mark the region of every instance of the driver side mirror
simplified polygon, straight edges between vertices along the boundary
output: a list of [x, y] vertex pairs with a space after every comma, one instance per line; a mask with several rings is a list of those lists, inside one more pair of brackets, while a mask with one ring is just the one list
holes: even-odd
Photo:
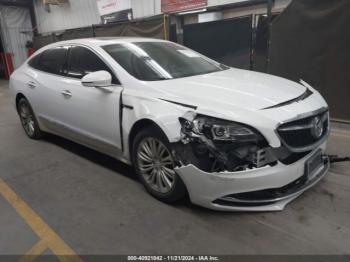
[[81, 79], [82, 85], [88, 87], [98, 87], [96, 88], [103, 87], [107, 87], [112, 85], [112, 77], [110, 73], [106, 71], [95, 71], [97, 72], [93, 72], [86, 75]]

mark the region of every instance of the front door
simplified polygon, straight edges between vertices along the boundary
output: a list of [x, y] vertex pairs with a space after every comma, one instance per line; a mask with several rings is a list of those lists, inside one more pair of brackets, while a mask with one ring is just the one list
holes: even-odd
[[[60, 118], [65, 127], [68, 132], [68, 136], [77, 141], [91, 147], [109, 154], [116, 154], [121, 152], [121, 142], [119, 118], [119, 104], [122, 88], [109, 66], [94, 52], [86, 47], [78, 46], [72, 46], [68, 53], [68, 64], [66, 77], [61, 81], [60, 96], [62, 109], [60, 112]], [[112, 82], [113, 86], [107, 91], [99, 88], [82, 86], [81, 78], [87, 74], [93, 72], [101, 70], [109, 71], [112, 75]]]

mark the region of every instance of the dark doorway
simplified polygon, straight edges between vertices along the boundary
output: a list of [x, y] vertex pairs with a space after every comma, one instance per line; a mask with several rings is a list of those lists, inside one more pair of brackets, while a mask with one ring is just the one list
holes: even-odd
[[176, 24], [171, 24], [169, 28], [169, 40], [176, 43], [177, 41], [177, 29]]
[[269, 71], [270, 73], [297, 81], [302, 79], [310, 84], [315, 88], [323, 95], [330, 107], [331, 117], [336, 120], [340, 120], [350, 122], [350, 109], [349, 105], [350, 91], [350, 54], [349, 50], [350, 46], [350, 0], [344, 0], [331, 1], [327, 0], [294, 0], [282, 14], [274, 20], [272, 25], [271, 46], [271, 53]]
[[252, 33], [252, 16], [234, 19], [222, 20], [219, 21], [193, 24], [185, 25], [183, 29], [184, 35], [184, 45], [217, 61], [225, 64], [231, 66], [246, 69], [250, 69]]

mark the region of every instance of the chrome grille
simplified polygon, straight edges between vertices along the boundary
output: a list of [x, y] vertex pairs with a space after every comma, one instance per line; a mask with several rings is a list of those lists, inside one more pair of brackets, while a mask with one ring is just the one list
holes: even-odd
[[328, 110], [319, 112], [307, 117], [302, 118], [286, 123], [281, 124], [276, 131], [281, 139], [282, 143], [292, 151], [298, 152], [310, 150], [325, 139], [328, 134], [329, 130], [329, 115]]

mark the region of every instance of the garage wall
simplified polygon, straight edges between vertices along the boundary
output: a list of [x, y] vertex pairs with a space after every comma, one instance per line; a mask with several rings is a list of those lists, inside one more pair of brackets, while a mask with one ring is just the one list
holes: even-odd
[[68, 2], [70, 3], [60, 5], [58, 6], [50, 5], [51, 12], [47, 12], [41, 0], [35, 0], [35, 11], [37, 22], [38, 31], [40, 34], [63, 30], [88, 26], [94, 24], [98, 24], [101, 20], [97, 8], [96, 0], [72, 0]]
[[349, 106], [350, 88], [350, 54], [349, 50], [350, 44], [350, 32], [349, 28], [350, 20], [350, 0], [344, 0], [331, 1], [327, 0], [294, 0], [284, 12], [273, 21], [272, 28], [269, 73], [284, 77], [296, 81], [302, 79], [310, 84], [315, 88], [323, 95], [330, 107], [331, 117], [337, 120], [350, 123], [350, 110]]
[[196, 51], [209, 57], [226, 65], [246, 69], [250, 69], [252, 30], [252, 16], [248, 16], [246, 17], [209, 22], [191, 24], [185, 25], [183, 29], [184, 35], [184, 45]]
[[276, 12], [280, 12], [286, 8], [292, 1], [293, 0], [276, 0], [274, 4], [274, 11]]
[[133, 15], [135, 19], [151, 16], [161, 14], [161, 1], [159, 0], [141, 0], [143, 1], [137, 0], [131, 0], [131, 4], [133, 12]]
[[[135, 19], [139, 18], [156, 15], [161, 14], [161, 0], [131, 0], [134, 17]], [[248, 2], [251, 0], [208, 0], [208, 7], [222, 5], [235, 3], [242, 2]], [[290, 0], [276, 0], [279, 1], [292, 1]], [[122, 0], [120, 1], [124, 1], [126, 0]]]
[[223, 5], [239, 3], [249, 2], [251, 0], [208, 0], [208, 7], [213, 6]]
[[27, 53], [26, 42], [33, 39], [32, 28], [29, 10], [26, 8], [6, 6], [0, 6], [1, 37], [3, 46], [6, 53], [10, 53], [12, 58], [13, 65], [15, 69], [19, 67], [27, 58]]
[[[63, 30], [90, 26], [93, 24], [99, 24], [101, 20], [97, 8], [96, 0], [70, 0], [69, 3], [57, 6], [50, 5], [51, 12], [47, 12], [41, 0], [34, 0], [35, 12], [37, 20], [38, 33], [43, 34]], [[119, 1], [121, 8], [126, 5], [130, 6], [130, 1], [134, 19], [138, 19], [161, 14], [161, 0], [120, 0]], [[243, 2], [249, 2], [249, 0], [208, 0], [208, 7]], [[275, 9], [284, 9], [292, 0], [275, 0]], [[229, 15], [223, 18], [228, 18], [240, 16], [245, 16], [247, 12], [242, 11], [244, 14]]]
[[[40, 34], [63, 30], [89, 26], [93, 24], [99, 24], [101, 20], [97, 8], [96, 0], [71, 0], [68, 4], [64, 4], [59, 6], [50, 5], [51, 12], [47, 12], [41, 0], [35, 0], [35, 11], [38, 27], [38, 31]], [[131, 0], [131, 7], [133, 11], [133, 16], [135, 19], [157, 15], [161, 13], [161, 4], [160, 0]], [[121, 9], [130, 8], [130, 0], [120, 0]]]

